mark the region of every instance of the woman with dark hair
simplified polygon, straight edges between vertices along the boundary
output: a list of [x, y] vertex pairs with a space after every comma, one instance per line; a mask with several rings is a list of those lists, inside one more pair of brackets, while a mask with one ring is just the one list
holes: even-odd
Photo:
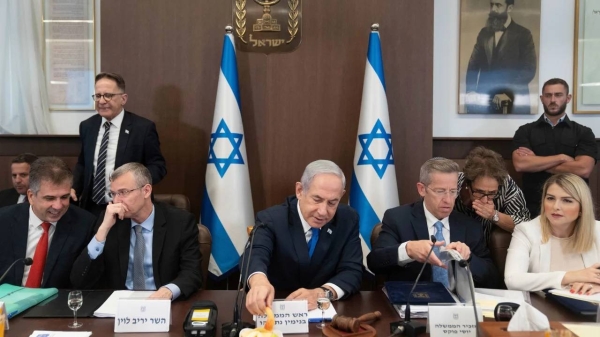
[[492, 227], [495, 225], [507, 231], [512, 232], [515, 226], [522, 222], [530, 220], [530, 215], [525, 203], [524, 195], [513, 179], [509, 175], [501, 155], [489, 149], [480, 146], [475, 148], [468, 154], [463, 171], [459, 173], [458, 185], [460, 192], [455, 203], [455, 210], [478, 220], [482, 223], [486, 242], [489, 242]]
[[508, 252], [505, 271], [505, 283], [509, 289], [525, 291], [537, 291], [549, 288], [558, 288], [569, 287], [572, 293], [591, 294], [600, 293], [600, 222], [595, 220], [594, 205], [589, 187], [580, 176], [569, 173], [553, 175], [545, 182], [542, 195], [540, 216], [515, 228]]

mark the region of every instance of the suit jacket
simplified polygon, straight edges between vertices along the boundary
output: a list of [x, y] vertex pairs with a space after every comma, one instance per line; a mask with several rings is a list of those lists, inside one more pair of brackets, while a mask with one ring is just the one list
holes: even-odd
[[[202, 280], [200, 266], [202, 257], [199, 248], [197, 223], [191, 213], [155, 201], [155, 217], [153, 231], [152, 254], [153, 273], [156, 288], [172, 283], [180, 288], [182, 298], [187, 298], [202, 286]], [[94, 260], [90, 259], [87, 248], [83, 250], [75, 262], [71, 276], [71, 281], [75, 287], [83, 289], [110, 289], [121, 290], [126, 289], [125, 285], [129, 260], [131, 225], [131, 219], [118, 220], [108, 233], [103, 252]], [[99, 218], [95, 227], [94, 233], [96, 233], [104, 218], [104, 212]]]
[[11, 187], [11, 188], [0, 191], [0, 208], [3, 207], [17, 204], [18, 199], [20, 195], [15, 189]]
[[[401, 243], [416, 240], [429, 240], [430, 237], [424, 211], [423, 200], [414, 203], [390, 209], [385, 212], [382, 224], [382, 229], [367, 259], [369, 269], [377, 274], [387, 274], [388, 280], [415, 281], [422, 267], [422, 263], [415, 261], [402, 266], [398, 266], [398, 249]], [[477, 287], [493, 288], [499, 286], [500, 277], [492, 260], [484, 238], [481, 224], [475, 219], [453, 210], [449, 217], [450, 233], [450, 242], [460, 241], [466, 244], [471, 250], [470, 263], [474, 282]], [[432, 272], [431, 265], [427, 265], [421, 277], [422, 280], [432, 280]]]
[[[74, 205], [70, 205], [67, 211], [57, 223], [48, 251], [41, 287], [72, 288], [69, 278], [73, 264], [80, 252], [84, 250], [92, 236], [92, 230], [95, 218], [92, 214]], [[4, 273], [13, 261], [26, 257], [30, 205], [23, 203], [0, 209], [0, 260], [0, 273]], [[6, 277], [3, 283], [21, 286], [25, 265], [21, 262], [16, 264]]]
[[[496, 45], [494, 41], [495, 32], [487, 27], [483, 28], [479, 33], [468, 64], [466, 79], [466, 91], [490, 95], [490, 100], [498, 93], [507, 93], [513, 102], [512, 113], [530, 113], [529, 84], [536, 74], [537, 62], [533, 40], [531, 32], [511, 19], [511, 22]], [[477, 105], [468, 107], [470, 112], [479, 113], [501, 113], [501, 111], [490, 110], [488, 106], [482, 106], [486, 110], [476, 111]], [[515, 97], [519, 100], [522, 104], [515, 104]]]
[[[150, 171], [152, 178], [152, 184], [158, 184], [167, 173], [165, 160], [161, 153], [159, 139], [154, 122], [125, 110], [120, 131], [115, 160], [115, 169], [126, 163], [135, 162], [144, 164]], [[98, 135], [103, 118], [97, 114], [80, 123], [79, 132], [82, 145], [78, 160], [74, 170], [74, 182], [73, 187], [79, 197], [81, 207], [88, 209], [91, 202], [91, 196], [93, 189], [94, 155]]]
[[[308, 255], [308, 247], [297, 207], [298, 201], [295, 196], [289, 196], [283, 204], [269, 208], [257, 214], [257, 220], [267, 225], [255, 231], [254, 241], [247, 275], [257, 272], [264, 272], [273, 286], [278, 290], [292, 291], [302, 288], [314, 289], [326, 283], [332, 283], [341, 288], [344, 292], [345, 297], [359, 290], [362, 279], [362, 250], [359, 237], [358, 214], [347, 205], [340, 204], [333, 219], [322, 228], [312, 258]], [[245, 266], [240, 266], [240, 270], [245, 271]]]
[[[550, 241], [542, 243], [540, 216], [528, 222], [522, 223], [515, 227], [512, 237], [507, 256], [505, 272], [505, 282], [508, 289], [512, 289], [526, 291], [537, 291], [549, 288], [562, 288], [561, 282], [567, 271], [550, 271], [551, 259], [551, 246]], [[595, 238], [592, 249], [582, 254], [584, 265], [587, 268], [600, 261], [600, 222], [595, 221], [594, 234]]]

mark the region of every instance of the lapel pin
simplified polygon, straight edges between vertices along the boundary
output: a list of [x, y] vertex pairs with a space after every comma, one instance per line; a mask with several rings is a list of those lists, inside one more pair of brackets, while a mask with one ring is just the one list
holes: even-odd
[[327, 232], [328, 234], [332, 234], [332, 230], [330, 229], [328, 229]]
[[129, 134], [129, 130], [127, 129], [125, 129], [125, 133], [128, 134]]

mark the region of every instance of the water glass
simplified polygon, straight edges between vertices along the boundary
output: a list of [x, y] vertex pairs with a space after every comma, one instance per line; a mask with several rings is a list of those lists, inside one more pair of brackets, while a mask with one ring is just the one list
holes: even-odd
[[82, 305], [83, 301], [82, 292], [78, 290], [73, 291], [69, 292], [68, 297], [68, 305], [71, 310], [73, 310], [74, 314], [74, 319], [73, 323], [68, 325], [69, 328], [78, 328], [82, 326], [82, 323], [77, 322], [77, 311]]
[[322, 310], [322, 318], [321, 323], [317, 324], [317, 328], [322, 329], [327, 325], [325, 323], [324, 312], [330, 307], [331, 303], [332, 293], [328, 290], [323, 290], [318, 293], [317, 302], [317, 308], [321, 310]]

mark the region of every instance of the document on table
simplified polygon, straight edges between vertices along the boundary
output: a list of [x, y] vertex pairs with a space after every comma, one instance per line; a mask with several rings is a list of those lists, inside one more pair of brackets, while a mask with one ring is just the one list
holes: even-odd
[[549, 291], [552, 294], [559, 296], [567, 297], [583, 301], [600, 304], [600, 293], [599, 293], [592, 295], [582, 295], [570, 293], [570, 290], [564, 289], [553, 289]]
[[579, 336], [600, 336], [600, 324], [596, 323], [562, 323], [563, 326], [568, 329], [572, 332]]
[[475, 288], [475, 295], [477, 306], [481, 307], [484, 317], [490, 318], [494, 318], [494, 310], [498, 303], [505, 302], [510, 302], [518, 304], [525, 302], [529, 302], [525, 292], [521, 291], [495, 289]]
[[32, 337], [88, 337], [92, 335], [92, 332], [84, 331], [85, 332], [61, 331], [40, 331], [36, 330], [29, 336]]
[[118, 299], [127, 298], [144, 299], [149, 297], [155, 291], [138, 291], [122, 290], [114, 291], [111, 295], [94, 313], [94, 317], [116, 317]]

